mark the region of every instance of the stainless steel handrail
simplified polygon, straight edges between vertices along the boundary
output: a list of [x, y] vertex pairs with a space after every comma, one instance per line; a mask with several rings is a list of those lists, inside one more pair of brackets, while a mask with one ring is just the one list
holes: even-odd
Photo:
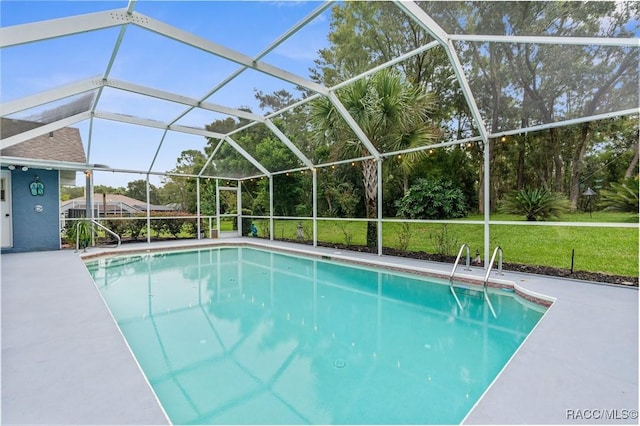
[[496, 318], [496, 314], [488, 295], [488, 289], [487, 291], [489, 277], [497, 254], [499, 254], [498, 261], [498, 273], [502, 275], [502, 266], [503, 252], [500, 246], [497, 246], [494, 250], [492, 257], [487, 269], [483, 283], [483, 290], [485, 299], [491, 311], [492, 315]]
[[[92, 225], [96, 225], [107, 232], [117, 238], [117, 246], [118, 248], [121, 244], [121, 237], [117, 234], [95, 220], [89, 220], [89, 221]], [[79, 227], [82, 222], [83, 221], [79, 221], [76, 225], [76, 248], [75, 252], [79, 251]], [[86, 248], [85, 246], [84, 252], [86, 252]]]
[[456, 269], [458, 265], [464, 249], [466, 248], [466, 266], [465, 270], [470, 271], [470, 249], [468, 244], [464, 243], [461, 247], [459, 251], [450, 274], [449, 279], [449, 284], [450, 290], [454, 297], [460, 309], [463, 310], [462, 305], [455, 291], [453, 284], [453, 279]]

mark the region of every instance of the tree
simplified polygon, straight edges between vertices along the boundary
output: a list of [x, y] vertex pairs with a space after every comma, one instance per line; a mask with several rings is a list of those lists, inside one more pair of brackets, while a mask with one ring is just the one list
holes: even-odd
[[[358, 80], [337, 92], [338, 98], [377, 150], [384, 152], [395, 151], [406, 148], [424, 145], [433, 138], [432, 129], [428, 122], [428, 114], [433, 106], [432, 98], [422, 87], [413, 85], [398, 72], [387, 68], [367, 78]], [[351, 154], [352, 158], [371, 155], [365, 145], [355, 137], [348, 125], [330, 100], [324, 97], [312, 102], [310, 120], [314, 127], [316, 137], [330, 145], [332, 152], [337, 156], [346, 151]], [[360, 162], [365, 192], [365, 209], [367, 218], [373, 219], [377, 218], [377, 164], [375, 159], [367, 159]], [[367, 246], [371, 249], [377, 248], [377, 228], [375, 222], [369, 221], [367, 228]], [[417, 151], [409, 157], [416, 159], [424, 155], [424, 151]]]
[[[173, 203], [179, 204], [181, 211], [194, 213], [196, 209], [197, 198], [196, 189], [197, 178], [190, 176], [183, 177], [170, 175], [165, 178], [162, 193], [162, 202], [166, 204]], [[206, 157], [201, 151], [195, 150], [185, 150], [178, 156], [176, 167], [169, 172], [177, 174], [194, 175], [199, 173], [206, 161]]]
[[[586, 46], [528, 43], [456, 42], [454, 46], [461, 59], [477, 104], [485, 120], [485, 126], [492, 133], [515, 128], [545, 124], [635, 107], [638, 101], [637, 81], [638, 55], [634, 48], [594, 45]], [[579, 37], [634, 37], [637, 29], [638, 2], [461, 2], [452, 7], [448, 3], [426, 2], [422, 6], [442, 25], [450, 31], [475, 34], [501, 34], [517, 36], [537, 35]], [[511, 172], [515, 174], [513, 186], [519, 189], [535, 183], [526, 181], [527, 175], [536, 179], [536, 186], [541, 185], [549, 190], [568, 194], [574, 209], [584, 175], [585, 159], [594, 143], [595, 124], [587, 123], [570, 130], [552, 127], [538, 134], [508, 137], [508, 149], [499, 138], [489, 140], [491, 172], [491, 195], [497, 195], [504, 189], [505, 175], [499, 172]], [[479, 162], [480, 177], [479, 194], [480, 207], [483, 203], [483, 163]], [[510, 154], [501, 158], [500, 150]], [[535, 167], [531, 172], [524, 169], [528, 166]], [[494, 206], [496, 199], [492, 198], [489, 206]]]
[[[141, 180], [135, 180], [128, 183], [125, 195], [134, 199], [142, 201], [147, 201], [147, 185], [146, 180], [139, 179]], [[153, 184], [149, 184], [149, 204], [160, 204], [160, 195], [158, 192], [158, 188]]]
[[126, 191], [123, 187], [117, 187], [119, 188], [103, 185], [95, 185], [93, 188], [93, 192], [96, 194], [104, 194], [102, 193], [110, 194], [114, 194], [125, 195]]
[[[551, 46], [540, 46], [523, 44], [504, 47], [504, 52], [517, 83], [524, 91], [523, 119], [540, 123], [549, 123], [562, 119], [591, 116], [595, 114], [622, 108], [626, 105], [637, 105], [637, 83], [638, 55], [629, 48], [604, 46], [572, 47], [559, 45]], [[553, 35], [578, 37], [583, 36], [634, 36], [632, 28], [629, 24], [637, 14], [637, 4], [608, 2], [579, 3], [567, 2], [518, 2], [519, 15], [511, 13], [508, 21], [518, 34], [547, 33]], [[576, 210], [584, 167], [584, 157], [593, 138], [593, 124], [588, 122], [581, 125], [574, 138], [564, 141], [560, 139], [561, 131], [551, 128], [548, 132], [548, 139], [542, 148], [549, 153], [551, 160], [547, 164], [553, 167], [554, 178], [552, 187], [556, 192], [565, 190], [564, 167], [567, 163], [570, 169], [568, 190], [571, 210]]]
[[60, 193], [60, 201], [66, 201], [75, 198], [83, 197], [85, 188], [83, 187], [77, 187], [61, 186]]

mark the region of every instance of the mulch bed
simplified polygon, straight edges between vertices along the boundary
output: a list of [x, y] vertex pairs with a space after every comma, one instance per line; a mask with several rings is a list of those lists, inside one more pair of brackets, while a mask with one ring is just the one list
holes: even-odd
[[[637, 287], [639, 286], [639, 281], [638, 277], [633, 277], [575, 270], [572, 272], [568, 269], [545, 266], [527, 265], [523, 264], [503, 262], [503, 269], [507, 271], [528, 273], [587, 281]], [[455, 260], [455, 256], [448, 256], [423, 252], [403, 251], [397, 249], [387, 248], [383, 248], [383, 254], [387, 255], [454, 264]], [[318, 246], [331, 247], [338, 249], [362, 252], [371, 252], [366, 246], [348, 246], [341, 244], [330, 244], [318, 242]]]

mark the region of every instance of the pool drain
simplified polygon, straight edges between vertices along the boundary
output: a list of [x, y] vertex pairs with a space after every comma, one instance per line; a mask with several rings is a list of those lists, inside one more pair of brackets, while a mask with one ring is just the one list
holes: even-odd
[[339, 368], [344, 368], [346, 364], [344, 360], [340, 358], [337, 358], [333, 363], [334, 367]]

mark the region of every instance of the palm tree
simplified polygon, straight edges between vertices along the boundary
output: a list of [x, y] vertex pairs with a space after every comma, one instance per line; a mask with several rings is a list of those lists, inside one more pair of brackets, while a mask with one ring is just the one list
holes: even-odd
[[[432, 97], [426, 91], [424, 87], [411, 84], [398, 71], [386, 69], [366, 78], [360, 79], [348, 86], [337, 91], [336, 95], [340, 101], [378, 151], [384, 153], [425, 145], [434, 138], [434, 132], [428, 122], [428, 115], [433, 105]], [[321, 98], [311, 103], [311, 121], [315, 135], [321, 141], [330, 144], [333, 159], [346, 153], [354, 158], [371, 155], [365, 145], [360, 142], [328, 98]], [[365, 209], [367, 218], [374, 220], [377, 216], [377, 168], [376, 159], [369, 159], [361, 161], [365, 196]], [[415, 161], [425, 155], [425, 151], [416, 151], [405, 155], [401, 159], [395, 158], [389, 162], [389, 169], [406, 177]], [[371, 249], [377, 248], [377, 231], [376, 224], [370, 220], [367, 227], [367, 246]]]

